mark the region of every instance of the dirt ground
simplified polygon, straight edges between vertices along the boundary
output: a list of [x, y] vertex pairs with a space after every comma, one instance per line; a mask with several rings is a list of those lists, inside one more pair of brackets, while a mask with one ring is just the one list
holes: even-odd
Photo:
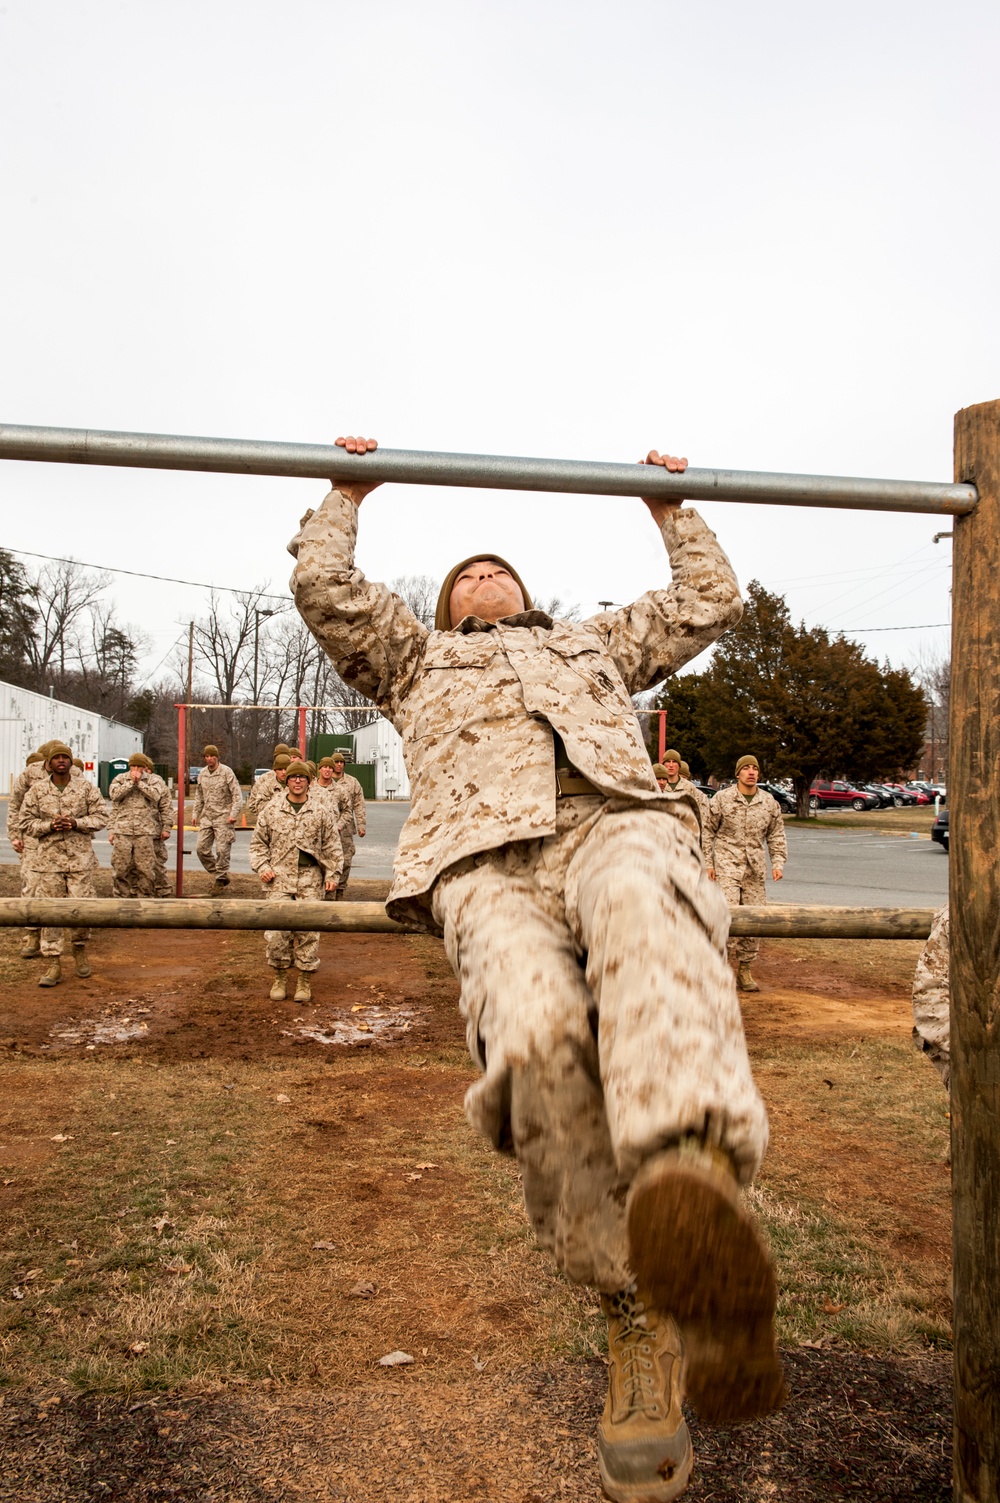
[[[472, 1140], [460, 1111], [470, 1079], [452, 975], [437, 941], [419, 936], [323, 936], [313, 1004], [270, 1003], [260, 935], [105, 930], [92, 943], [93, 977], [39, 990], [37, 964], [18, 960], [20, 935], [0, 930], [0, 1214], [11, 1236], [0, 1288], [0, 1498], [29, 1503], [325, 1500], [531, 1503], [599, 1499], [593, 1431], [604, 1400], [604, 1365], [596, 1301], [562, 1282], [524, 1232], [515, 1168]], [[697, 1458], [691, 1500], [943, 1499], [950, 1497], [949, 1202], [946, 1096], [909, 1044], [908, 986], [919, 945], [771, 942], [756, 968], [763, 992], [744, 999], [748, 1041], [772, 1121], [772, 1149], [754, 1197], [775, 1249], [783, 1291], [780, 1327], [791, 1402], [770, 1420], [732, 1432], [706, 1431], [690, 1416]], [[383, 1370], [377, 1355], [400, 1348], [415, 1360]], [[355, 900], [383, 896], [382, 884], [356, 883]], [[0, 892], [12, 894], [15, 872], [0, 868]], [[251, 879], [235, 879], [233, 899], [253, 893]]]

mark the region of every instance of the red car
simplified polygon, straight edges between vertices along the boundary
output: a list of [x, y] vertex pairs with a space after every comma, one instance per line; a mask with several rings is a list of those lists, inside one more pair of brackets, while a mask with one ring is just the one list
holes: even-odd
[[857, 788], [846, 782], [817, 780], [811, 786], [809, 803], [811, 809], [819, 809], [835, 807], [849, 807], [859, 812], [880, 807], [880, 802], [876, 794]]

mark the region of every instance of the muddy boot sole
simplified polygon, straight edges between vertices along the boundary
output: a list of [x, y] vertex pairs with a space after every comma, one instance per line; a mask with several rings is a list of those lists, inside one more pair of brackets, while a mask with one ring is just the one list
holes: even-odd
[[633, 1183], [628, 1202], [628, 1226], [633, 1273], [661, 1309], [669, 1310], [681, 1329], [685, 1352], [684, 1383], [687, 1398], [707, 1425], [731, 1425], [768, 1414], [785, 1402], [786, 1392], [775, 1341], [776, 1284], [768, 1250], [754, 1220], [743, 1203], [734, 1176], [706, 1155], [670, 1150], [643, 1164]]

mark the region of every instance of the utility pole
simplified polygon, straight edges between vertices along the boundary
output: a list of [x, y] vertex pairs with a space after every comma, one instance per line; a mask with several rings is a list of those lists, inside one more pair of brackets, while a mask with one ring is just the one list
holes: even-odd
[[[188, 661], [186, 696], [186, 703], [189, 707], [192, 701], [193, 679], [194, 629], [194, 622], [190, 621], [189, 626]], [[189, 793], [188, 777], [189, 773], [189, 760], [185, 747], [184, 767], [178, 769], [179, 780], [183, 778], [185, 794]], [[182, 839], [180, 831], [178, 838]]]

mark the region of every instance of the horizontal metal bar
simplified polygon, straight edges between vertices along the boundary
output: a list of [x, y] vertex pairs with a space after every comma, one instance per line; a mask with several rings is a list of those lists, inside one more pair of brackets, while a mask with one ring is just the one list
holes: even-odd
[[319, 478], [356, 478], [397, 483], [622, 496], [645, 495], [666, 498], [960, 515], [973, 511], [978, 499], [973, 485], [689, 468], [683, 475], [628, 464], [380, 449], [361, 457], [334, 446], [8, 425], [0, 425], [0, 458], [67, 463]]
[[[0, 899], [0, 928], [16, 926], [241, 930], [289, 929], [331, 932], [407, 932], [407, 927], [390, 919], [380, 903], [297, 902], [284, 905], [276, 901], [197, 899], [17, 899]], [[929, 934], [935, 911], [931, 908], [871, 908], [804, 905], [770, 905], [732, 909], [732, 936], [858, 939], [924, 939]]]

